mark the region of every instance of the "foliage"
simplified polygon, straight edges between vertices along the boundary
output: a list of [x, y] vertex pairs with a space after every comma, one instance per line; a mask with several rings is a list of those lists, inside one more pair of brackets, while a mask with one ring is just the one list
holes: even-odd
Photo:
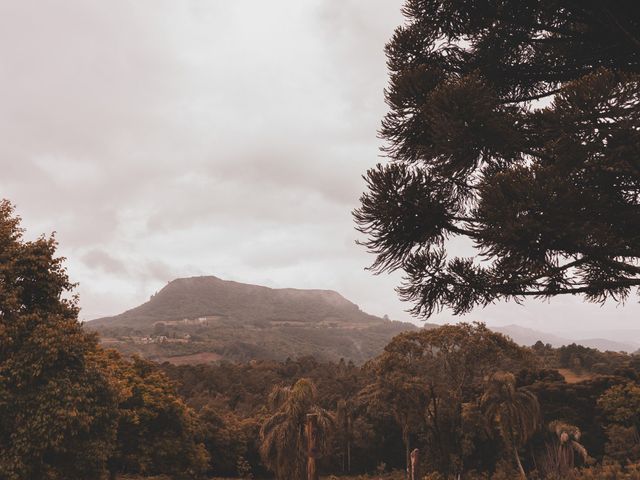
[[[354, 406], [350, 400], [341, 399], [337, 402], [335, 417], [335, 439], [339, 444], [340, 452], [339, 454], [342, 458], [342, 472], [351, 472], [351, 450], [355, 438], [354, 431]], [[355, 427], [362, 427], [360, 424]]]
[[639, 433], [640, 423], [640, 388], [635, 382], [629, 382], [625, 384], [615, 385], [603, 393], [598, 400], [598, 406], [602, 409], [610, 423], [606, 428], [606, 434], [608, 441], [605, 448], [607, 456], [623, 463], [637, 461], [640, 457], [640, 437]]
[[[414, 303], [413, 314], [428, 317], [446, 306], [458, 315], [501, 299], [546, 298], [562, 294], [579, 294], [589, 301], [624, 300], [640, 282], [640, 234], [640, 172], [637, 161], [640, 150], [640, 36], [640, 10], [635, 2], [567, 2], [560, 9], [556, 1], [523, 2], [518, 0], [473, 2], [407, 0], [403, 11], [407, 21], [397, 29], [386, 49], [391, 79], [385, 97], [390, 109], [383, 122], [381, 133], [390, 162], [371, 169], [366, 176], [368, 189], [354, 215], [359, 230], [368, 237], [363, 243], [377, 257], [371, 268], [378, 272], [402, 269], [406, 274], [400, 297]], [[450, 240], [465, 239], [475, 247], [477, 256], [450, 258]]]
[[253, 479], [253, 475], [251, 466], [249, 462], [243, 457], [239, 457], [236, 466], [236, 470], [239, 478], [244, 479]]
[[273, 390], [268, 401], [275, 413], [265, 421], [260, 431], [261, 445], [260, 453], [265, 464], [280, 480], [285, 480], [293, 478], [302, 478], [306, 469], [307, 450], [309, 446], [305, 433], [305, 427], [308, 415], [315, 415], [317, 419], [319, 436], [319, 443], [317, 447], [320, 453], [326, 452], [328, 445], [328, 436], [333, 426], [333, 419], [329, 413], [316, 405], [317, 394], [315, 385], [309, 379], [300, 379], [291, 387], [278, 387]]
[[41, 237], [34, 241], [25, 241], [10, 202], [2, 201], [0, 205], [0, 477], [10, 480], [25, 478], [79, 480], [102, 477], [108, 469], [113, 477], [117, 472], [166, 473], [176, 478], [197, 477], [207, 462], [206, 452], [196, 441], [196, 428], [194, 414], [177, 395], [170, 381], [155, 365], [140, 359], [126, 360], [114, 351], [106, 351], [99, 347], [96, 336], [85, 331], [77, 319], [77, 300], [60, 257], [55, 256], [57, 245], [54, 238]]
[[598, 405], [605, 413], [610, 421], [628, 426], [640, 426], [640, 386], [633, 382], [629, 382], [623, 385], [615, 385], [603, 393], [598, 400]]
[[482, 324], [462, 324], [446, 325], [437, 329], [405, 333], [397, 336], [385, 349], [384, 353], [369, 368], [375, 369], [376, 381], [362, 391], [374, 393], [393, 413], [403, 432], [403, 441], [408, 451], [409, 433], [420, 433], [426, 445], [428, 468], [447, 473], [452, 472], [458, 473], [463, 470], [468, 449], [463, 421], [469, 418], [463, 415], [463, 404], [476, 400], [482, 387], [484, 377], [497, 368], [516, 368], [524, 366], [531, 360], [525, 351], [500, 334], [492, 332]]
[[525, 388], [516, 388], [516, 380], [514, 374], [502, 372], [496, 372], [490, 377], [485, 390], [480, 400], [481, 405], [485, 415], [491, 423], [496, 426], [506, 448], [510, 450], [516, 461], [521, 478], [526, 478], [520, 459], [518, 449], [525, 445], [539, 427], [540, 419], [540, 406], [535, 395]]
[[419, 372], [409, 364], [403, 365], [404, 368], [394, 368], [390, 365], [399, 359], [386, 352], [373, 368], [376, 368], [376, 380], [361, 391], [359, 397], [359, 401], [367, 406], [369, 410], [387, 411], [391, 414], [402, 433], [402, 439], [405, 449], [405, 467], [410, 468], [411, 435], [417, 433], [421, 427], [423, 413], [427, 406], [427, 398], [424, 384], [419, 376]]
[[[633, 356], [611, 352], [601, 353], [591, 349], [580, 354], [588, 358], [597, 353], [598, 362], [586, 361], [581, 368], [590, 380], [567, 384], [556, 369], [561, 350], [543, 346], [542, 355], [516, 346], [480, 326], [457, 325], [417, 334], [407, 334], [397, 338], [379, 358], [362, 368], [346, 363], [322, 363], [308, 357], [282, 362], [258, 361], [242, 364], [219, 363], [214, 365], [184, 366], [162, 365], [163, 370], [177, 382], [179, 391], [201, 414], [205, 409], [219, 417], [224, 424], [211, 430], [215, 433], [220, 428], [221, 440], [228, 438], [231, 442], [207, 447], [213, 458], [212, 472], [217, 473], [218, 458], [229, 464], [246, 443], [246, 457], [255, 476], [265, 475], [264, 464], [257, 454], [258, 432], [247, 425], [261, 425], [266, 417], [267, 398], [273, 385], [292, 385], [302, 378], [310, 378], [316, 386], [316, 404], [329, 411], [338, 412], [349, 403], [352, 420], [352, 471], [356, 473], [375, 472], [377, 463], [385, 463], [385, 471], [404, 468], [405, 453], [401, 426], [396, 419], [394, 403], [383, 400], [386, 394], [393, 400], [391, 388], [377, 400], [371, 396], [377, 383], [384, 384], [394, 379], [421, 382], [423, 386], [431, 379], [444, 412], [438, 411], [438, 425], [445, 429], [457, 408], [449, 408], [453, 398], [446, 383], [465, 378], [458, 427], [440, 446], [429, 431], [434, 425], [426, 414], [412, 416], [410, 445], [426, 453], [426, 467], [432, 471], [441, 469], [442, 478], [455, 478], [456, 472], [449, 474], [438, 466], [439, 459], [462, 459], [462, 478], [477, 479], [497, 478], [512, 479], [518, 476], [512, 451], [501, 438], [497, 430], [492, 436], [481, 407], [481, 399], [490, 376], [497, 368], [514, 374], [517, 391], [525, 387], [538, 397], [545, 424], [557, 420], [578, 426], [582, 434], [579, 442], [600, 463], [612, 446], [606, 435], [610, 423], [597, 401], [611, 386], [628, 384], [640, 364]], [[542, 474], [548, 443], [551, 447], [556, 434], [544, 429], [536, 433], [520, 451], [523, 467], [530, 478], [539, 478]], [[321, 470], [337, 474], [343, 469], [344, 447], [340, 432], [340, 422], [337, 422], [331, 450], [320, 460]], [[606, 375], [595, 374], [598, 363], [606, 363]], [[457, 452], [452, 456], [440, 454], [440, 447], [446, 452]], [[623, 372], [625, 376], [613, 376], [613, 372]]]
[[200, 427], [202, 431], [204, 444], [211, 457], [211, 464], [210, 473], [220, 476], [233, 476], [241, 473], [246, 476], [251, 471], [247, 464], [246, 458], [248, 446], [248, 434], [246, 426], [233, 412], [225, 412], [211, 404], [201, 410], [199, 414]]
[[[541, 406], [545, 424], [557, 420], [578, 427], [582, 433], [581, 444], [583, 444], [591, 456], [601, 459], [604, 454], [607, 439], [603, 427], [608, 423], [597, 403], [598, 398], [608, 389], [615, 385], [627, 382], [624, 378], [612, 376], [598, 376], [589, 380], [581, 381], [577, 383], [568, 383], [561, 381], [537, 381], [527, 387], [536, 394]], [[542, 453], [542, 457], [546, 456], [546, 445], [554, 438], [547, 430], [545, 436], [542, 432], [534, 437], [533, 442], [538, 450]], [[540, 459], [539, 464], [544, 460]]]
[[156, 365], [139, 358], [133, 358], [132, 362], [120, 361], [116, 352], [111, 352], [117, 363], [118, 375], [125, 392], [119, 404], [119, 420], [117, 436], [116, 450], [110, 461], [110, 469], [114, 472], [149, 474], [167, 474], [177, 479], [199, 478], [206, 470], [209, 458], [203, 444], [199, 442], [197, 420], [195, 415], [177, 395], [173, 386], [164, 373], [158, 369]]
[[605, 427], [605, 431], [607, 438], [607, 442], [605, 446], [605, 453], [607, 458], [625, 464], [640, 460], [640, 440], [637, 428], [635, 426], [627, 427], [621, 425], [613, 424]]
[[73, 479], [98, 478], [105, 469], [105, 463], [112, 447], [117, 421], [117, 392], [112, 382], [97, 360], [99, 348], [95, 336], [85, 333], [77, 319], [78, 309], [73, 290], [60, 257], [56, 257], [56, 240], [52, 237], [41, 237], [34, 241], [24, 241], [20, 227], [20, 218], [15, 216], [11, 204], [3, 200], [0, 204], [0, 477], [12, 480], [30, 478], [53, 479]]
[[577, 469], [569, 473], [566, 478], [569, 480], [640, 480], [640, 464], [631, 464], [624, 466], [617, 463], [606, 463], [608, 464], [599, 465], [587, 468]]
[[[309, 413], [317, 413], [321, 430], [319, 469], [332, 474], [350, 468], [356, 473], [374, 472], [379, 464], [379, 477], [403, 475], [386, 472], [405, 467], [407, 448], [419, 448], [429, 478], [507, 479], [526, 473], [532, 478], [591, 478], [595, 475], [632, 479], [640, 447], [637, 434], [640, 362], [636, 356], [570, 346], [557, 349], [540, 344], [526, 350], [480, 324], [459, 324], [401, 334], [392, 340], [381, 355], [361, 368], [350, 362], [322, 363], [311, 357], [273, 361], [186, 366], [153, 363], [99, 348], [95, 337], [84, 332], [77, 320], [77, 306], [61, 260], [55, 257], [55, 240], [43, 237], [32, 242], [24, 241], [11, 205], [4, 203], [0, 225], [0, 462], [0, 477], [11, 480], [24, 478], [67, 479], [103, 478], [107, 470], [113, 475], [165, 475], [178, 479], [212, 475], [265, 476], [270, 468], [281, 478], [299, 478], [306, 462], [307, 445], [303, 427]], [[579, 369], [587, 380], [569, 384], [557, 370]], [[551, 431], [533, 433], [539, 405], [544, 422], [551, 424]], [[593, 467], [576, 469], [575, 463], [594, 463]], [[522, 459], [520, 474], [513, 467]]]
[[575, 454], [578, 454], [582, 461], [586, 463], [589, 457], [587, 451], [580, 442], [581, 432], [579, 428], [561, 421], [553, 421], [548, 425], [548, 429], [552, 436], [551, 442], [546, 445], [547, 453], [543, 467], [547, 476], [554, 478], [565, 478], [573, 468], [575, 464]]

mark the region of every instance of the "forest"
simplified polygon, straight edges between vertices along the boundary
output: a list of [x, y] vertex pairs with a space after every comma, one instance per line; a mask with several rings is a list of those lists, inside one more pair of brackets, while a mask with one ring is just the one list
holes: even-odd
[[[290, 480], [352, 478], [427, 480], [541, 480], [640, 479], [640, 354], [598, 351], [575, 344], [556, 348], [539, 342], [525, 348], [481, 323], [465, 322], [400, 333], [379, 354], [362, 365], [311, 357], [186, 365], [153, 362], [108, 349], [78, 319], [80, 303], [54, 235], [28, 239], [10, 200], [0, 200], [0, 480], [80, 480], [159, 477], [180, 480], [227, 478]], [[397, 292], [415, 318], [425, 320], [445, 310], [459, 316], [501, 301], [548, 300], [565, 294], [593, 303], [636, 301], [640, 286], [640, 13], [638, 1], [405, 0], [404, 19], [385, 48], [390, 81], [384, 95], [388, 109], [379, 133], [387, 161], [369, 169], [364, 178], [365, 190], [353, 215], [360, 242], [375, 259], [369, 269], [376, 273], [403, 273]], [[579, 329], [581, 318], [570, 318], [566, 324]], [[258, 197], [247, 209], [260, 210]], [[259, 169], [259, 177], [276, 167]]]
[[306, 413], [316, 413], [325, 420], [319, 469], [326, 475], [371, 474], [396, 471], [397, 478], [403, 478], [413, 450], [418, 448], [420, 478], [434, 479], [463, 478], [473, 479], [558, 478], [638, 478], [640, 447], [637, 430], [640, 410], [640, 357], [571, 345], [557, 348], [539, 343], [529, 348], [520, 347], [481, 324], [460, 324], [396, 336], [381, 355], [360, 368], [348, 363], [320, 363], [309, 357], [280, 363], [263, 361], [238, 364], [175, 366], [166, 363], [158, 367], [176, 384], [179, 393], [200, 416], [205, 433], [204, 439], [215, 475], [246, 478], [249, 470], [257, 479], [273, 473], [278, 478], [304, 478], [304, 454], [296, 465], [292, 451], [306, 452], [306, 445], [288, 444], [287, 435], [304, 428]]
[[163, 475], [180, 480], [216, 477], [302, 479], [312, 465], [315, 475], [366, 475], [430, 479], [587, 478], [638, 478], [640, 467], [640, 357], [570, 345], [555, 349], [540, 342], [524, 348], [480, 323], [462, 323], [398, 334], [384, 349], [383, 353], [359, 367], [349, 362], [321, 363], [310, 356], [278, 362], [268, 360], [181, 366], [154, 363], [101, 347], [96, 334], [87, 332], [77, 318], [77, 301], [53, 236], [25, 241], [18, 217], [9, 201], [0, 202], [0, 277], [0, 476], [9, 480], [115, 478], [131, 475]]

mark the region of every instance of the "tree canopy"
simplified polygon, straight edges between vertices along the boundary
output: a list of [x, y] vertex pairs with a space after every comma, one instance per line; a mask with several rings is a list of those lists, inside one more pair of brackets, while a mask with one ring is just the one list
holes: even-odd
[[0, 204], [0, 478], [10, 480], [35, 479], [60, 480], [102, 479], [109, 469], [112, 478], [119, 472], [171, 474], [173, 479], [197, 478], [206, 470], [208, 455], [195, 433], [196, 414], [178, 397], [167, 376], [151, 363], [137, 359], [129, 360], [99, 346], [97, 336], [86, 332], [79, 321], [77, 300], [64, 266], [64, 258], [56, 256], [56, 238], [42, 236], [32, 241], [24, 240], [19, 218], [10, 202], [3, 200]]
[[[590, 301], [625, 300], [640, 283], [640, 20], [640, 5], [631, 0], [613, 2], [540, 0], [532, 3], [515, 0], [463, 1], [407, 0], [403, 10], [407, 22], [398, 28], [386, 48], [390, 80], [385, 96], [389, 109], [380, 131], [390, 163], [370, 169], [365, 178], [368, 188], [354, 214], [358, 229], [368, 237], [363, 243], [377, 257], [371, 268], [377, 272], [404, 270], [406, 277], [399, 291], [402, 298], [414, 303], [413, 314], [427, 317], [446, 307], [458, 315], [501, 299], [546, 298], [562, 294], [580, 294]], [[474, 246], [475, 256], [454, 256], [462, 244]]]
[[269, 400], [275, 413], [264, 421], [260, 431], [261, 445], [261, 455], [268, 468], [273, 471], [278, 480], [283, 480], [291, 478], [302, 478], [306, 472], [307, 452], [310, 440], [305, 429], [308, 415], [316, 415], [319, 440], [317, 455], [327, 450], [327, 439], [329, 431], [333, 428], [333, 418], [328, 412], [316, 405], [317, 392], [316, 387], [309, 379], [300, 379], [291, 387], [275, 387], [269, 396]]
[[[452, 474], [458, 474], [466, 468], [465, 464], [474, 453], [465, 438], [465, 431], [478, 430], [477, 425], [467, 428], [468, 421], [476, 422], [474, 399], [479, 397], [486, 377], [497, 369], [519, 370], [533, 362], [526, 351], [501, 334], [490, 331], [485, 325], [461, 323], [397, 335], [385, 348], [384, 352], [366, 366], [375, 371], [375, 382], [364, 388], [360, 394], [373, 408], [381, 403], [392, 413], [397, 424], [401, 428], [406, 460], [408, 467], [411, 436], [419, 436], [426, 447], [425, 461], [434, 469]], [[517, 443], [510, 437], [511, 444]]]
[[99, 349], [95, 335], [86, 334], [77, 320], [78, 307], [71, 293], [73, 289], [60, 258], [55, 256], [56, 243], [54, 238], [41, 237], [33, 241], [24, 241], [19, 217], [15, 216], [12, 205], [6, 201], [0, 201], [0, 477], [12, 480], [28, 478], [65, 479], [99, 478], [113, 445], [117, 419], [117, 391], [109, 376], [101, 367], [96, 355]]

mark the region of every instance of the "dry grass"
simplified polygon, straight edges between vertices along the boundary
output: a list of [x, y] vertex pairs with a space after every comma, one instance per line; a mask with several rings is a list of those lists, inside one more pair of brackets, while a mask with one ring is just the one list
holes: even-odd
[[592, 379], [594, 378], [594, 375], [590, 373], [577, 373], [572, 370], [568, 369], [558, 369], [558, 371], [564, 378], [566, 382], [570, 384], [577, 383]]
[[209, 352], [201, 352], [192, 354], [178, 356], [164, 357], [160, 357], [159, 362], [160, 363], [167, 361], [175, 365], [200, 364], [204, 364], [214, 362], [222, 359], [223, 357], [217, 353]]

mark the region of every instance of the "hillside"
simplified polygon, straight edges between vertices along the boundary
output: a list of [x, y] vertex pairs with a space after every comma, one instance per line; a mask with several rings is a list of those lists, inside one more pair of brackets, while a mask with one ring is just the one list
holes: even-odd
[[545, 344], [549, 344], [555, 347], [560, 347], [564, 345], [569, 345], [573, 343], [602, 351], [625, 352], [635, 352], [638, 348], [638, 344], [631, 339], [625, 342], [604, 338], [582, 338], [576, 337], [572, 338], [568, 338], [512, 324], [512, 325], [497, 327], [491, 327], [492, 330], [503, 334], [511, 338], [517, 343], [524, 346], [530, 346], [541, 340]]
[[278, 289], [223, 280], [212, 276], [177, 279], [169, 283], [146, 303], [118, 315], [94, 320], [87, 323], [86, 328], [100, 332], [104, 345], [116, 348], [127, 354], [137, 353], [154, 360], [178, 363], [198, 363], [223, 359], [237, 361], [256, 359], [268, 359], [283, 360], [289, 357], [312, 355], [320, 359], [337, 361], [341, 358], [361, 363], [378, 354], [393, 336], [403, 331], [417, 329], [413, 324], [388, 320], [367, 314], [335, 291], [325, 290]]

